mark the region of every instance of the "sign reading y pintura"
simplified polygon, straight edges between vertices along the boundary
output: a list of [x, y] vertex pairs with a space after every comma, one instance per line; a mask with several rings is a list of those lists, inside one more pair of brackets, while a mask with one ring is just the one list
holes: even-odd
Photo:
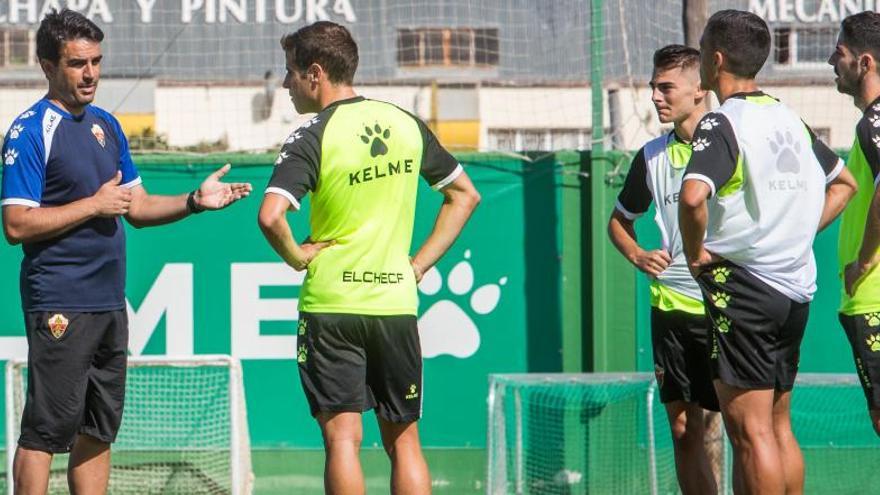
[[309, 23], [321, 20], [354, 23], [357, 19], [351, 0], [176, 0], [159, 2], [155, 0], [127, 0], [116, 2], [109, 0], [0, 0], [0, 23], [19, 24], [36, 24], [53, 8], [59, 10], [65, 7], [81, 12], [91, 19], [105, 23], [112, 23], [122, 10], [128, 13], [135, 10], [140, 23], [151, 24], [156, 16], [154, 10], [176, 10], [181, 23], [187, 24], [196, 22], [205, 24], [246, 23], [264, 24], [269, 23], [291, 24], [304, 21]]

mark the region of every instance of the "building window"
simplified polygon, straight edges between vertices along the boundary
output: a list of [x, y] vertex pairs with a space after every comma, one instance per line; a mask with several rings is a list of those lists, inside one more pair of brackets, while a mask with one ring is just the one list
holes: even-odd
[[35, 35], [33, 31], [27, 29], [5, 28], [0, 28], [0, 67], [23, 66], [29, 66], [36, 64], [35, 55]]
[[498, 28], [417, 28], [398, 30], [397, 45], [397, 61], [400, 66], [411, 67], [437, 66], [450, 67], [487, 67], [499, 65], [499, 49]]
[[530, 151], [552, 151], [590, 149], [592, 129], [580, 128], [569, 128], [567, 129], [489, 129], [486, 149], [496, 151], [509, 151], [513, 152]]
[[838, 26], [821, 26], [817, 27], [779, 27], [774, 29], [774, 60], [777, 65], [786, 66], [814, 66], [823, 64], [828, 60], [835, 45], [839, 28]]

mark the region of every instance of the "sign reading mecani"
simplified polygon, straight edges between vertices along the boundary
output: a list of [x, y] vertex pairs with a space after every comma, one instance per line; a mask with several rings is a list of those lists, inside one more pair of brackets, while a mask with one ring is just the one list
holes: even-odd
[[749, 11], [761, 17], [769, 23], [803, 23], [807, 24], [826, 23], [838, 23], [848, 16], [857, 13], [868, 10], [880, 10], [880, 0], [749, 0]]

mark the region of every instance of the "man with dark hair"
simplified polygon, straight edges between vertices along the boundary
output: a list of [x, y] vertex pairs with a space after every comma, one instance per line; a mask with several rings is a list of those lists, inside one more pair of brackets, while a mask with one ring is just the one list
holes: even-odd
[[734, 447], [734, 478], [740, 492], [765, 494], [802, 493], [803, 487], [803, 459], [790, 425], [790, 400], [799, 360], [799, 349], [816, 285], [816, 267], [812, 246], [817, 231], [828, 225], [839, 214], [854, 191], [854, 181], [837, 156], [813, 136], [812, 132], [788, 107], [760, 91], [754, 79], [769, 53], [770, 35], [765, 22], [754, 14], [725, 9], [710, 17], [701, 40], [701, 80], [704, 88], [714, 91], [722, 105], [701, 120], [693, 138], [693, 153], [684, 176], [680, 198], [680, 225], [685, 252], [691, 271], [701, 288], [711, 322], [710, 356], [714, 381], [728, 434]]
[[828, 62], [834, 67], [838, 91], [852, 96], [856, 107], [864, 113], [857, 124], [855, 141], [848, 156], [847, 167], [854, 176], [858, 186], [858, 192], [843, 212], [840, 227], [838, 252], [839, 270], [843, 280], [839, 318], [851, 346], [856, 367], [866, 398], [872, 425], [876, 433], [880, 437], [880, 272], [876, 268], [880, 259], [880, 188], [876, 187], [880, 179], [880, 82], [878, 50], [880, 46], [880, 14], [868, 11], [849, 16], [843, 20], [835, 49]]
[[101, 71], [101, 29], [82, 15], [66, 9], [46, 15], [37, 32], [37, 52], [49, 87], [48, 94], [15, 119], [3, 143], [2, 217], [5, 237], [12, 244], [22, 244], [21, 294], [28, 342], [28, 386], [14, 466], [15, 492], [21, 495], [46, 493], [52, 454], [69, 452], [68, 480], [71, 493], [104, 493], [109, 479], [110, 444], [115, 440], [122, 416], [126, 372], [128, 331], [124, 292], [125, 270], [125, 238], [120, 216], [136, 227], [166, 224], [200, 211], [221, 209], [250, 193], [250, 184], [225, 184], [218, 181], [229, 169], [229, 164], [209, 176], [195, 192], [174, 196], [159, 196], [147, 194], [129, 153], [127, 141], [117, 120], [109, 113], [92, 105]]
[[[451, 246], [479, 201], [479, 195], [460, 165], [441, 145], [422, 121], [392, 105], [356, 96], [351, 84], [358, 60], [357, 46], [346, 28], [330, 22], [317, 22], [283, 38], [287, 72], [284, 83], [298, 112], [318, 114], [289, 136], [282, 147], [259, 213], [259, 224], [270, 244], [285, 262], [297, 270], [308, 270], [301, 293], [297, 356], [301, 380], [312, 414], [320, 424], [325, 446], [325, 488], [328, 494], [364, 494], [364, 481], [358, 458], [362, 435], [362, 412], [375, 407], [382, 440], [392, 464], [392, 493], [430, 494], [430, 478], [420, 445], [417, 428], [423, 395], [421, 351], [416, 323], [417, 307], [416, 284]], [[414, 257], [409, 258], [419, 174], [445, 197], [433, 230]], [[288, 209], [299, 210], [301, 200], [311, 192], [311, 235], [302, 245], [295, 241], [285, 216]]]
[[[636, 267], [651, 278], [651, 334], [656, 378], [671, 427], [678, 480], [683, 494], [714, 494], [717, 488], [704, 443], [704, 409], [719, 411], [718, 401], [710, 377], [707, 343], [708, 329], [699, 287], [690, 275], [682, 248], [678, 225], [678, 195], [684, 170], [692, 152], [690, 143], [697, 124], [705, 112], [705, 91], [700, 87], [699, 72], [700, 51], [681, 45], [670, 45], [655, 51], [654, 68], [651, 80], [652, 101], [662, 124], [674, 123], [674, 129], [647, 143], [635, 156], [608, 225], [609, 236], [617, 249]], [[646, 250], [638, 244], [633, 222], [648, 210], [653, 201], [656, 210], [655, 221], [662, 234], [663, 249]]]

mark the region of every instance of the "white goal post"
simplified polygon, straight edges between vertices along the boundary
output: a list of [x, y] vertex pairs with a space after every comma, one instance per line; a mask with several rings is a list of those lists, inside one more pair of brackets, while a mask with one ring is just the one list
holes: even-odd
[[[113, 447], [110, 492], [139, 494], [160, 493], [243, 495], [252, 493], [253, 484], [249, 439], [241, 365], [237, 359], [224, 355], [201, 355], [182, 357], [129, 357], [125, 410], [121, 428]], [[8, 494], [13, 494], [12, 470], [27, 386], [27, 360], [8, 360], [6, 368], [6, 410], [7, 480]], [[67, 493], [66, 474], [66, 455], [54, 457], [49, 493]]]

